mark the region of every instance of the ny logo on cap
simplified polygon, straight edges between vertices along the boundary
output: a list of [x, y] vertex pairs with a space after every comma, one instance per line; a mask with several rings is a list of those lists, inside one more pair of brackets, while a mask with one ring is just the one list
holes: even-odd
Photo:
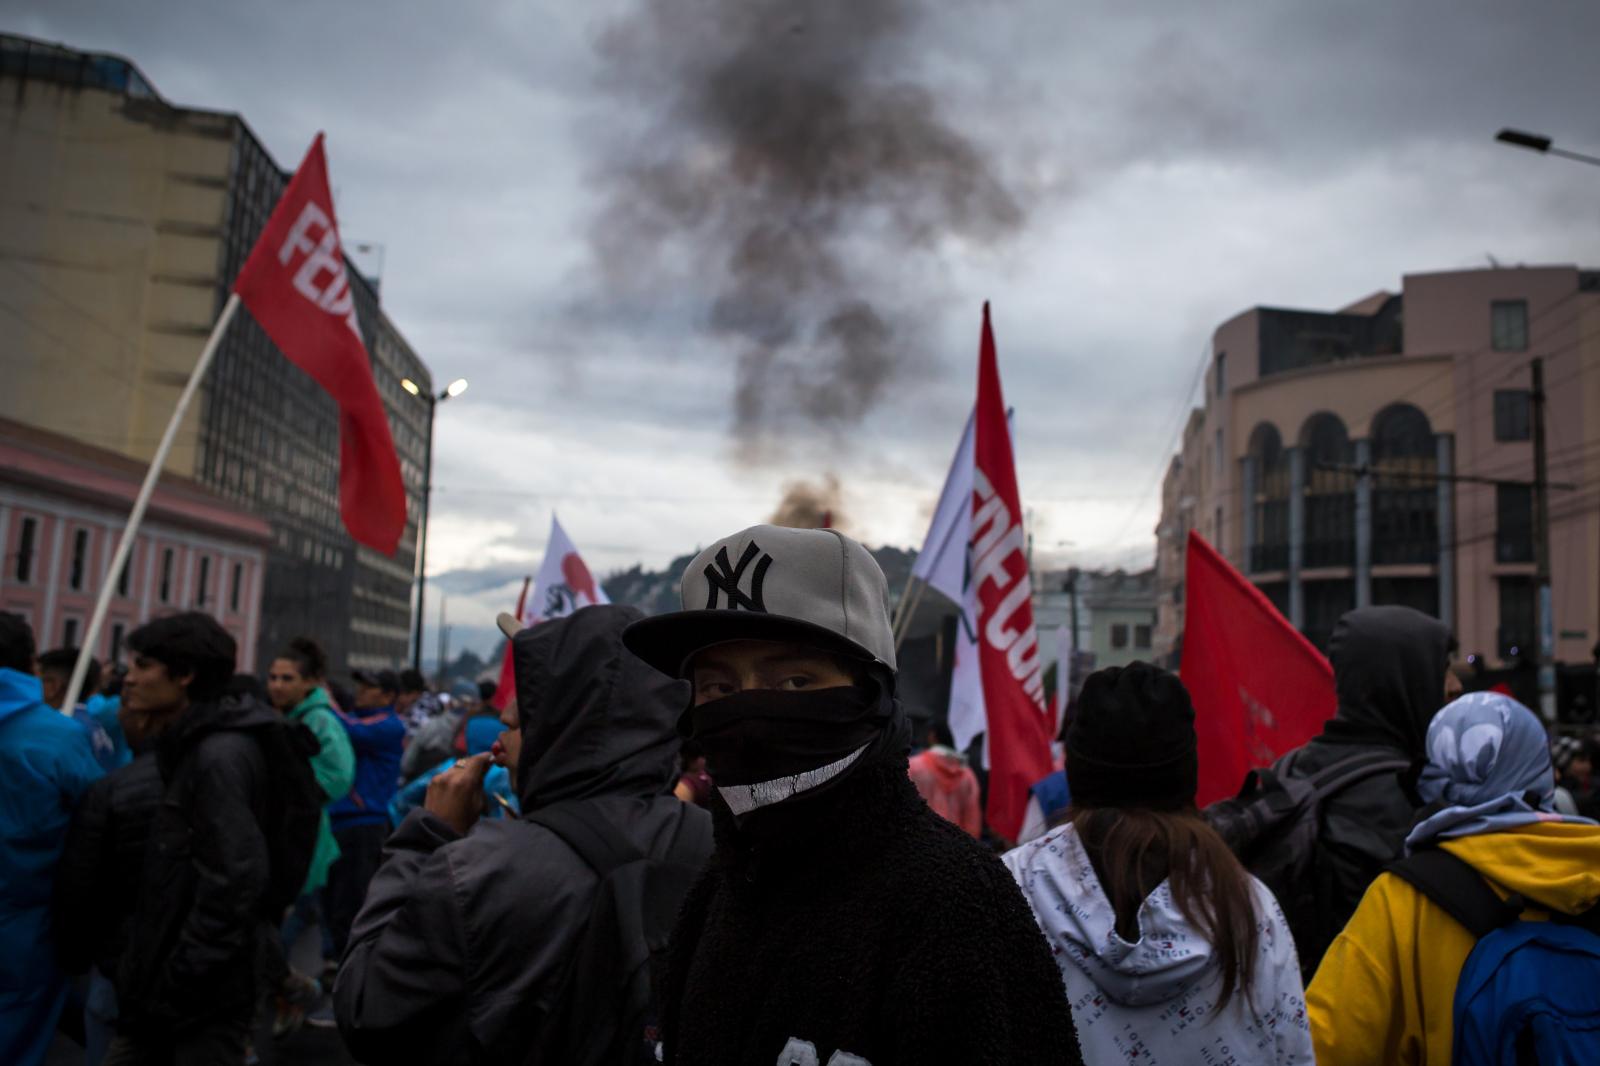
[[[719, 589], [726, 594], [730, 610], [742, 609], [766, 613], [762, 590], [765, 576], [773, 561], [771, 556], [762, 552], [758, 545], [752, 541], [743, 553], [736, 567], [731, 564], [725, 547], [718, 550], [713, 565], [706, 566], [704, 572], [709, 584], [709, 593], [706, 609], [717, 609], [719, 605]], [[751, 576], [749, 595], [739, 588], [746, 572], [759, 554], [760, 557]]]

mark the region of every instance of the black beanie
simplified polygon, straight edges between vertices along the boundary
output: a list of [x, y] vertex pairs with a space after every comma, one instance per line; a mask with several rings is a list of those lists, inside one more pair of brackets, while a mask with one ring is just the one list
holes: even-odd
[[1083, 684], [1075, 717], [1066, 736], [1066, 773], [1073, 804], [1088, 808], [1132, 808], [1175, 810], [1193, 806], [1197, 787], [1198, 765], [1194, 713], [1188, 692], [1176, 675], [1141, 661], [1122, 667], [1110, 667], [1091, 674]]

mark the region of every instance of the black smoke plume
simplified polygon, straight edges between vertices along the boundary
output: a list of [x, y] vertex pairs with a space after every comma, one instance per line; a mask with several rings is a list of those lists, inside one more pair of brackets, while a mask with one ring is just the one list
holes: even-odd
[[841, 486], [837, 476], [831, 473], [824, 476], [820, 483], [801, 480], [790, 482], [785, 487], [783, 497], [774, 513], [768, 519], [768, 524], [797, 528], [824, 528], [845, 529], [848, 521], [843, 511]]
[[1023, 212], [978, 149], [943, 117], [933, 92], [900, 73], [910, 69], [918, 10], [911, 0], [641, 0], [631, 15], [605, 29], [599, 43], [610, 87], [624, 97], [627, 133], [606, 136], [601, 174], [603, 206], [592, 232], [594, 250], [609, 282], [654, 290], [680, 284], [705, 303], [696, 311], [713, 336], [734, 349], [733, 429], [748, 454], [766, 452], [790, 430], [822, 427], [836, 436], [861, 420], [921, 362], [915, 322], [937, 304], [939, 286], [930, 267], [947, 241], [989, 244], [1017, 230]]

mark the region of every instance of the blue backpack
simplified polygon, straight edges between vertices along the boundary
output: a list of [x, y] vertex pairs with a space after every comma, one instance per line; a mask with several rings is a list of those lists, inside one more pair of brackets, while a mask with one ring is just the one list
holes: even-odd
[[1460, 973], [1454, 1004], [1454, 1036], [1452, 1062], [1458, 1066], [1589, 1066], [1600, 1061], [1600, 905], [1576, 917], [1553, 912], [1549, 921], [1523, 921], [1522, 910], [1538, 904], [1514, 894], [1503, 901], [1471, 865], [1446, 851], [1428, 848], [1390, 865], [1389, 871], [1402, 878], [1467, 928], [1477, 940]]

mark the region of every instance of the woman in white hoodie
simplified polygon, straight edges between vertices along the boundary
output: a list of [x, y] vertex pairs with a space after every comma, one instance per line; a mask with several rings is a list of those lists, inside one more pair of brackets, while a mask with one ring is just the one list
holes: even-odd
[[1175, 676], [1145, 663], [1098, 671], [1085, 681], [1067, 741], [1067, 774], [1074, 800], [1065, 823], [1004, 857], [1036, 916], [1061, 969], [1086, 1063], [1203, 1066], [1315, 1063], [1293, 939], [1272, 893], [1247, 873], [1194, 807], [1198, 765], [1193, 711], [1187, 691]]

